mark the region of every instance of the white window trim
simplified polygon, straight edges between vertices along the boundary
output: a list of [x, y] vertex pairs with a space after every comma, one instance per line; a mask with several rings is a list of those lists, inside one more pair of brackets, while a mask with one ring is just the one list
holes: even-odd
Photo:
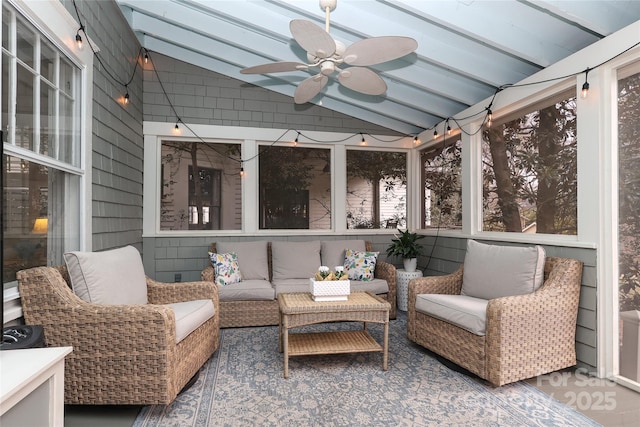
[[[313, 131], [304, 131], [303, 134], [314, 140], [310, 143], [300, 137], [299, 145], [303, 147], [316, 148], [326, 148], [331, 150], [332, 196], [332, 212], [331, 229], [315, 230], [260, 230], [258, 222], [258, 199], [259, 191], [257, 155], [259, 148], [277, 141], [280, 146], [294, 140], [297, 134], [295, 130], [188, 124], [182, 127], [181, 135], [175, 135], [173, 123], [145, 121], [143, 126], [144, 142], [143, 237], [179, 236], [225, 236], [315, 235], [325, 235], [329, 233], [350, 234], [362, 234], [363, 230], [351, 230], [346, 228], [346, 176], [336, 173], [337, 170], [346, 170], [346, 151], [347, 147], [403, 152], [407, 153], [407, 167], [410, 171], [411, 148], [414, 146], [412, 137], [405, 137], [393, 142], [384, 142], [397, 138], [380, 135], [367, 139], [366, 148], [361, 146], [361, 134]], [[244, 172], [242, 196], [242, 230], [160, 230], [160, 214], [158, 209], [160, 197], [161, 145], [163, 141], [194, 140], [195, 136], [191, 134], [187, 127], [197, 134], [199, 140], [215, 142], [241, 143], [242, 159], [252, 159], [243, 163]], [[371, 234], [392, 234], [396, 230], [379, 229], [365, 230]], [[418, 184], [407, 183], [407, 195]], [[326, 144], [315, 141], [327, 141]], [[342, 222], [337, 219], [345, 218]]]

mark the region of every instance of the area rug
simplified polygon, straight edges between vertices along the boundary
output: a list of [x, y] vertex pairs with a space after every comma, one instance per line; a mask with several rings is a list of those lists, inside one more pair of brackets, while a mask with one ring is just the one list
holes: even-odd
[[[389, 370], [382, 371], [382, 353], [300, 357], [290, 358], [288, 379], [284, 379], [282, 354], [278, 352], [278, 327], [234, 328], [221, 330], [220, 347], [214, 355], [203, 367], [196, 383], [167, 406], [147, 406], [141, 409], [133, 427], [189, 426], [432, 426], [598, 426], [595, 422], [525, 382], [520, 382], [496, 388], [476, 377], [449, 368], [435, 358], [431, 353], [406, 339], [406, 313], [398, 312], [398, 319], [390, 321]], [[354, 323], [332, 323], [305, 327], [307, 331], [352, 329], [360, 326]], [[382, 325], [368, 324], [368, 330], [381, 343]]]

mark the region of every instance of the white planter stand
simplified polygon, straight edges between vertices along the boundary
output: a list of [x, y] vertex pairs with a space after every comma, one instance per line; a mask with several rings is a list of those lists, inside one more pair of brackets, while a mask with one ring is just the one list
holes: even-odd
[[399, 310], [404, 311], [408, 311], [408, 287], [410, 280], [422, 277], [423, 274], [421, 270], [417, 270], [413, 272], [408, 272], [402, 269], [398, 269], [396, 273], [397, 299], [397, 305]]

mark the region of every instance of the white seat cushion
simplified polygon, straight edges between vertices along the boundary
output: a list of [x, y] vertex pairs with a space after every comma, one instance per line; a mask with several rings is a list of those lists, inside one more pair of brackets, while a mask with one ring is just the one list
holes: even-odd
[[269, 281], [265, 280], [246, 280], [226, 286], [219, 286], [219, 301], [233, 301], [256, 300], [275, 300], [275, 290]]
[[416, 311], [444, 320], [477, 335], [484, 336], [486, 331], [486, 313], [488, 300], [461, 295], [429, 294], [419, 294], [416, 298]]
[[132, 245], [121, 248], [99, 252], [69, 252], [64, 254], [64, 258], [69, 274], [73, 290], [76, 295], [87, 302], [102, 304], [144, 304], [148, 303], [146, 278], [140, 254]]
[[165, 305], [173, 309], [175, 315], [176, 329], [176, 343], [180, 342], [209, 319], [214, 316], [215, 312], [213, 301], [210, 299], [204, 299], [168, 304]]

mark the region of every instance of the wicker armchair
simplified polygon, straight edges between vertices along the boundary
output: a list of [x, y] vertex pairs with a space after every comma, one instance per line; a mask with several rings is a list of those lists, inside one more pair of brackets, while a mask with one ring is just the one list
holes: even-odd
[[442, 320], [416, 311], [416, 295], [421, 294], [460, 294], [463, 274], [463, 266], [450, 275], [413, 279], [409, 284], [408, 311], [408, 339], [452, 361], [496, 386], [502, 385], [576, 365], [575, 334], [583, 263], [574, 259], [547, 257], [545, 261], [545, 279], [543, 285], [531, 294], [499, 298], [488, 301], [486, 318], [486, 336], [480, 336]]
[[[73, 346], [73, 351], [65, 360], [65, 404], [115, 405], [130, 404], [142, 405], [153, 404], [169, 404], [219, 346], [219, 317], [217, 288], [210, 283], [199, 282], [167, 284], [147, 279], [149, 305], [102, 305], [85, 302], [71, 291], [66, 266], [30, 268], [17, 273], [25, 323], [43, 325], [48, 346]], [[175, 317], [173, 310], [160, 304], [210, 298], [214, 301], [215, 315], [176, 345]]]

